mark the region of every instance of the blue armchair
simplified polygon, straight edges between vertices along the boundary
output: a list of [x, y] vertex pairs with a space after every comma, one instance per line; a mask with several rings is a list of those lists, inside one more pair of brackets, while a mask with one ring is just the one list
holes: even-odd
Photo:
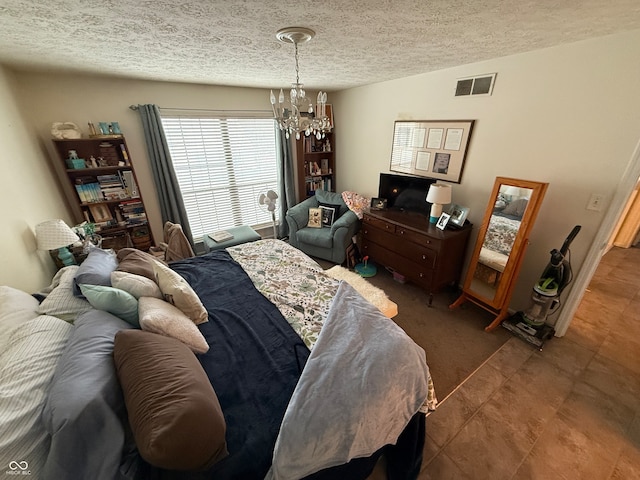
[[[359, 229], [360, 221], [355, 213], [348, 209], [340, 193], [318, 190], [314, 196], [307, 199], [289, 209], [286, 214], [286, 218], [289, 228], [289, 243], [309, 255], [315, 257], [330, 261], [337, 264], [342, 264], [346, 257], [346, 249]], [[318, 228], [307, 227], [309, 215], [309, 208], [319, 207], [320, 203], [340, 206], [339, 215], [330, 228], [326, 227]]]

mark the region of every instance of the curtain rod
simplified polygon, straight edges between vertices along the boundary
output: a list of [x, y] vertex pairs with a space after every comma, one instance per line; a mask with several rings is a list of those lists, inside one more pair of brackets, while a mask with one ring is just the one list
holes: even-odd
[[[267, 109], [263, 110], [219, 110], [213, 109], [191, 108], [167, 107], [162, 107], [158, 106], [158, 109], [167, 111], [171, 110], [176, 111], [199, 111], [204, 112], [227, 113], [259, 113], [270, 112], [272, 111]], [[128, 109], [134, 110], [134, 111], [139, 109], [138, 105], [130, 105]]]

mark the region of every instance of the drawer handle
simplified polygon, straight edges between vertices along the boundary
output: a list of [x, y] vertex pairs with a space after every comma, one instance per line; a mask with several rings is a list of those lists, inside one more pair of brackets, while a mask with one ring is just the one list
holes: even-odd
[[391, 227], [389, 225], [385, 225], [385, 228], [388, 229]]
[[400, 233], [402, 235], [404, 235], [405, 231], [403, 230], [401, 230]]
[[368, 234], [368, 230], [365, 229], [364, 232], [366, 234]]
[[426, 260], [427, 259], [426, 255], [423, 254], [422, 257], [423, 260]]
[[426, 244], [430, 244], [431, 242], [431, 240], [426, 240]]
[[424, 278], [424, 274], [422, 273], [419, 274], [420, 278]]

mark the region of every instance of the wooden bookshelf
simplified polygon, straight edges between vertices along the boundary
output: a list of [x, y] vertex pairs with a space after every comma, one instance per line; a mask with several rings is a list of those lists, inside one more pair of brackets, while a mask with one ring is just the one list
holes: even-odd
[[[103, 237], [103, 248], [115, 248], [134, 247], [146, 251], [154, 244], [143, 201], [139, 191], [135, 172], [124, 137], [111, 135], [85, 139], [53, 140], [56, 152], [55, 167], [74, 219], [77, 224], [87, 221], [96, 224], [96, 232]], [[70, 158], [70, 151], [75, 151], [78, 158], [74, 160]]]
[[331, 191], [335, 191], [335, 169], [334, 132], [325, 134], [325, 138], [319, 140], [314, 136], [304, 136], [296, 142], [296, 168], [298, 199], [298, 203], [307, 198], [314, 195], [316, 190], [320, 189]]

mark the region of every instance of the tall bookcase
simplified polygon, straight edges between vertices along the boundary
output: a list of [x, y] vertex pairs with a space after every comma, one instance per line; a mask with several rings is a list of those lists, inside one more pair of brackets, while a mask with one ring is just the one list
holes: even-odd
[[296, 154], [298, 201], [299, 202], [315, 194], [315, 191], [319, 189], [331, 191], [335, 191], [335, 169], [334, 132], [325, 134], [325, 138], [318, 140], [314, 135], [304, 136], [296, 142]]
[[53, 140], [57, 155], [55, 166], [76, 223], [87, 221], [96, 224], [96, 232], [103, 237], [102, 248], [115, 248], [133, 247], [147, 251], [153, 244], [153, 238], [149, 227], [143, 200], [138, 189], [138, 184], [128, 148], [124, 137], [119, 135], [106, 135], [82, 139]]

